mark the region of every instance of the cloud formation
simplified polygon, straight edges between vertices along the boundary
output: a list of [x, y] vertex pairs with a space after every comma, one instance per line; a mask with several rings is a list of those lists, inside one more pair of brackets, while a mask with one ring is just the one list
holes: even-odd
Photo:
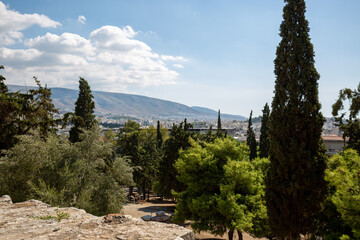
[[44, 28], [55, 28], [61, 25], [60, 23], [52, 20], [46, 16], [37, 14], [36, 13], [32, 14], [22, 14], [13, 10], [9, 10], [5, 4], [0, 1], [0, 45], [10, 45], [22, 41], [23, 35], [20, 31], [28, 28], [33, 25], [38, 25]]
[[85, 24], [86, 22], [86, 17], [82, 15], [81, 14], [78, 18], [78, 22], [82, 24]]
[[[83, 77], [89, 81], [93, 89], [109, 91], [126, 91], [128, 85], [146, 86], [153, 85], [174, 84], [179, 73], [168, 68], [166, 61], [171, 61], [172, 66], [176, 68], [184, 68], [176, 62], [186, 62], [185, 58], [157, 54], [145, 43], [135, 39], [136, 33], [130, 25], [122, 28], [114, 26], [103, 26], [91, 32], [87, 39], [77, 34], [64, 32], [60, 35], [49, 33], [22, 41], [25, 49], [11, 49], [0, 45], [0, 63], [5, 66], [4, 74], [7, 78], [9, 84], [22, 84], [26, 81], [28, 85], [32, 84], [32, 76], [37, 76], [42, 82], [52, 86], [57, 86], [77, 88], [79, 75]], [[0, 27], [0, 33], [9, 34], [13, 31], [18, 31], [18, 35], [14, 34], [11, 39], [15, 40], [24, 37], [20, 31], [26, 27], [13, 27], [5, 30]], [[40, 16], [48, 20], [48, 24], [39, 25], [45, 27], [51, 26], [56, 28], [59, 24], [42, 15], [33, 14], [29, 16]], [[4, 9], [20, 16], [27, 15], [11, 11]], [[0, 13], [0, 22], [3, 22], [3, 17]]]

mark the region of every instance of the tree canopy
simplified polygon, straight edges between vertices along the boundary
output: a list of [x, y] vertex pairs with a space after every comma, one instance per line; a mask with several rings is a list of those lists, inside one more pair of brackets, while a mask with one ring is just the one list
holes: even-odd
[[247, 138], [247, 143], [250, 149], [250, 160], [251, 160], [257, 157], [257, 149], [255, 133], [252, 126], [252, 112], [254, 111], [251, 111], [248, 122], [248, 129], [246, 134]]
[[[357, 117], [359, 113], [360, 109], [360, 82], [357, 89], [352, 90], [347, 88], [340, 90], [338, 100], [334, 103], [332, 107], [333, 109], [332, 113], [340, 129], [343, 133], [344, 140], [348, 138], [348, 143], [346, 148], [351, 148], [356, 149], [360, 154], [360, 121]], [[344, 109], [344, 105], [343, 102], [347, 99], [350, 103], [349, 110], [349, 114], [347, 120], [345, 117], [346, 113], [342, 113], [339, 117], [338, 115], [340, 111]]]
[[75, 103], [75, 111], [72, 115], [71, 121], [74, 126], [70, 130], [70, 135], [69, 137], [70, 141], [74, 143], [80, 141], [80, 134], [83, 129], [87, 130], [91, 128], [96, 123], [94, 112], [95, 107], [95, 103], [93, 100], [93, 96], [91, 92], [90, 87], [88, 83], [84, 78], [80, 77], [79, 84], [79, 92], [77, 101]]
[[329, 185], [334, 188], [335, 192], [331, 195], [331, 199], [344, 220], [348, 225], [352, 227], [353, 233], [356, 238], [360, 239], [360, 156], [355, 150], [349, 149], [345, 150], [343, 154], [337, 154], [331, 157], [329, 161], [329, 167], [326, 171], [326, 180], [329, 181]]
[[[192, 220], [192, 228], [196, 231], [206, 230], [216, 234], [223, 235], [229, 228], [229, 238], [232, 238], [234, 230], [238, 230], [241, 238], [241, 231], [247, 231], [253, 233], [258, 236], [262, 236], [266, 235], [266, 210], [264, 200], [264, 185], [263, 183], [264, 173], [261, 171], [267, 167], [260, 167], [261, 162], [257, 168], [249, 159], [248, 147], [244, 144], [239, 145], [235, 141], [228, 138], [218, 138], [212, 143], [204, 143], [200, 144], [192, 140], [190, 141], [191, 147], [186, 150], [181, 151], [179, 159], [175, 162], [175, 167], [178, 172], [178, 180], [186, 186], [185, 190], [176, 193], [175, 195], [178, 200], [175, 212], [175, 221], [182, 222], [186, 219]], [[259, 221], [258, 226], [254, 226], [255, 221]]]
[[[34, 80], [37, 85], [37, 89], [31, 89], [26, 92], [9, 92], [5, 82], [6, 78], [0, 75], [0, 150], [11, 148], [18, 141], [16, 136], [26, 134], [30, 131], [39, 128], [42, 137], [46, 137], [49, 132], [53, 131], [58, 121], [54, 119], [53, 113], [59, 113], [52, 102], [50, 89], [41, 85], [39, 80], [34, 76]], [[4, 66], [0, 66], [1, 70]]]
[[69, 140], [63, 137], [50, 134], [46, 139], [41, 138], [39, 134], [23, 135], [15, 146], [5, 152], [5, 156], [0, 159], [0, 194], [9, 194], [15, 202], [22, 201], [32, 198], [38, 199], [52, 205], [61, 206], [71, 206], [84, 209], [88, 212], [97, 215], [102, 215], [120, 211], [125, 200], [123, 186], [132, 184], [132, 169], [124, 158], [114, 157], [112, 142], [100, 142], [100, 129], [95, 127], [80, 134], [80, 141], [75, 144], [70, 144]]
[[270, 225], [275, 236], [282, 238], [297, 239], [299, 235], [313, 232], [316, 227], [315, 217], [321, 209], [321, 202], [326, 198], [326, 183], [324, 179], [324, 173], [326, 166], [326, 160], [325, 149], [322, 142], [321, 135], [324, 119], [320, 111], [321, 106], [318, 99], [318, 85], [319, 75], [315, 68], [314, 51], [310, 40], [308, 22], [305, 18], [305, 0], [286, 0], [283, 12], [283, 21], [280, 27], [281, 42], [277, 48], [275, 62], [275, 95], [272, 102], [272, 111], [270, 115], [270, 124], [269, 128], [270, 144], [269, 156], [270, 160], [270, 167], [266, 183], [266, 199]]
[[269, 122], [270, 109], [267, 103], [266, 103], [263, 110], [263, 115], [261, 120], [260, 139], [259, 150], [259, 154], [260, 158], [267, 158], [268, 156], [268, 155], [270, 144], [268, 133], [269, 129], [269, 125], [268, 120]]

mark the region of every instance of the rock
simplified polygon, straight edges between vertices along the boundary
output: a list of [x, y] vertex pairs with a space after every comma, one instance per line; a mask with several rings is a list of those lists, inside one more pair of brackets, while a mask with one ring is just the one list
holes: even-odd
[[0, 199], [0, 203], [5, 203], [12, 204], [12, 201], [9, 195], [3, 195]]
[[141, 219], [145, 221], [150, 221], [152, 217], [151, 215], [144, 215], [146, 216], [142, 216]]
[[[83, 210], [74, 208], [56, 208], [36, 200], [32, 200], [20, 203], [13, 204], [10, 197], [6, 195], [0, 198], [0, 240], [11, 239], [37, 239], [41, 240], [70, 239], [139, 239], [155, 240], [158, 239], [195, 240], [193, 231], [174, 224], [168, 224], [157, 222], [146, 222], [138, 218], [120, 214], [110, 214], [104, 217], [97, 217], [87, 213]], [[69, 214], [68, 219], [62, 219], [60, 223], [55, 219], [49, 217], [57, 217], [56, 210]], [[163, 215], [157, 217], [168, 216]]]
[[157, 211], [159, 212], [155, 212], [156, 216], [164, 216], [165, 214], [165, 212], [163, 211]]

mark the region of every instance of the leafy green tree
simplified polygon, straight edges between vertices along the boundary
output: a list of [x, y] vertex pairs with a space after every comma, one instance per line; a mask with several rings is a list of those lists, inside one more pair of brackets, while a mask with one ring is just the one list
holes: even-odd
[[247, 143], [250, 149], [250, 160], [255, 159], [257, 156], [257, 150], [255, 134], [252, 127], [252, 111], [251, 111], [248, 123], [248, 129], [246, 134], [247, 136]]
[[161, 131], [160, 121], [157, 121], [157, 147], [159, 150], [162, 149], [163, 145], [163, 139]]
[[[141, 170], [139, 167], [141, 163], [139, 136], [140, 130], [140, 125], [134, 121], [128, 120], [123, 127], [119, 132], [117, 143], [117, 152], [121, 157], [125, 157], [129, 158], [131, 166], [134, 167], [134, 171], [133, 176], [134, 182], [138, 185], [140, 184], [142, 176], [141, 175]], [[133, 190], [133, 186], [130, 186], [130, 190], [129, 195], [131, 195]]]
[[[58, 112], [51, 100], [51, 90], [46, 87], [42, 87], [39, 80], [34, 76], [34, 79], [39, 88], [36, 89], [32, 89], [25, 93], [15, 92], [9, 92], [7, 87], [5, 84], [5, 78], [0, 74], [0, 150], [4, 149], [8, 149], [14, 145], [17, 141], [16, 136], [26, 134], [33, 129], [40, 128], [40, 130], [43, 138], [47, 136], [48, 132], [53, 131], [57, 121], [54, 119], [53, 114]], [[4, 66], [0, 66], [1, 70]]]
[[189, 137], [196, 138], [195, 134], [188, 131], [193, 126], [187, 123], [186, 119], [178, 125], [174, 124], [171, 130], [169, 139], [165, 141], [164, 149], [164, 153], [163, 157], [160, 162], [159, 173], [159, 188], [163, 197], [170, 198], [172, 197], [172, 190], [179, 191], [183, 190], [184, 186], [176, 179], [177, 172], [174, 166], [175, 162], [178, 158], [180, 149], [187, 149], [190, 145], [189, 141]]
[[329, 167], [326, 171], [326, 180], [330, 183], [328, 184], [336, 190], [331, 196], [331, 199], [344, 220], [352, 229], [355, 238], [360, 239], [360, 157], [356, 150], [348, 149], [342, 155], [336, 154], [329, 159]]
[[[128, 120], [120, 131], [117, 144], [118, 148], [118, 153], [120, 153], [120, 156], [127, 157], [130, 159], [131, 166], [135, 167], [134, 168], [134, 181], [137, 187], [143, 190], [142, 191], [144, 200], [146, 196], [146, 190], [151, 188], [153, 183], [155, 183], [158, 171], [160, 158], [160, 154], [161, 150], [158, 149], [158, 138], [157, 134], [158, 130], [151, 126], [150, 128], [140, 130], [140, 125], [134, 121]], [[130, 196], [132, 193], [132, 187], [130, 187]], [[161, 127], [159, 130], [161, 134]]]
[[[82, 131], [82, 129], [89, 130], [96, 122], [94, 112], [95, 107], [95, 103], [93, 100], [93, 96], [91, 92], [90, 87], [88, 83], [84, 78], [80, 77], [79, 84], [79, 93], [78, 98], [75, 104], [75, 111], [72, 115], [71, 120], [74, 125], [70, 130], [70, 134], [69, 138], [71, 142], [75, 143], [80, 141], [80, 134]], [[64, 117], [66, 118], [70, 115], [68, 114]]]
[[80, 135], [81, 141], [72, 145], [65, 137], [51, 134], [45, 139], [37, 132], [33, 134], [20, 136], [19, 141], [15, 146], [10, 149], [5, 151], [5, 156], [0, 159], [0, 194], [9, 194], [12, 198], [14, 202], [23, 201], [31, 198], [35, 198], [56, 206], [69, 206], [86, 209], [86, 211], [96, 215], [102, 215], [113, 212], [119, 212], [125, 199], [123, 191], [123, 186], [132, 183], [132, 169], [124, 158], [113, 158], [113, 145], [109, 142], [104, 142], [100, 141], [100, 129], [96, 127], [85, 131]]
[[[161, 149], [158, 149], [157, 129], [151, 126], [147, 129], [143, 129], [140, 133], [140, 143], [141, 173], [142, 178], [141, 179], [141, 187], [143, 191], [144, 200], [145, 198], [146, 189], [150, 190], [157, 179], [158, 172], [161, 156]], [[148, 201], [149, 199], [149, 193], [148, 195]]]
[[[264, 236], [264, 230], [254, 226], [254, 220], [263, 223], [262, 227], [266, 227], [266, 213], [264, 193], [264, 174], [261, 167], [256, 168], [249, 159], [248, 148], [245, 144], [238, 145], [235, 141], [228, 138], [217, 138], [214, 143], [205, 143], [203, 146], [193, 140], [191, 142], [191, 147], [184, 151], [181, 151], [179, 159], [176, 161], [175, 166], [179, 174], [178, 178], [186, 187], [185, 191], [174, 193], [178, 200], [175, 212], [175, 221], [182, 222], [187, 219], [192, 220], [192, 228], [196, 231], [209, 231], [220, 236], [228, 230], [229, 239], [232, 239], [234, 231], [237, 230], [242, 240], [242, 231], [246, 231], [258, 234], [257, 236]], [[258, 158], [258, 166], [263, 164]]]
[[260, 138], [259, 151], [260, 153], [259, 154], [260, 158], [267, 158], [268, 156], [268, 155], [270, 144], [268, 133], [269, 129], [268, 120], [269, 122], [270, 109], [267, 103], [265, 104], [263, 111], [263, 115], [261, 121]]
[[[332, 107], [333, 109], [332, 113], [335, 118], [336, 122], [343, 134], [344, 142], [348, 137], [348, 143], [346, 148], [351, 148], [357, 150], [360, 154], [360, 120], [356, 117], [359, 113], [360, 109], [360, 83], [356, 89], [352, 90], [347, 88], [340, 90], [339, 96], [338, 100], [334, 103]], [[345, 117], [345, 113], [342, 113], [339, 117], [338, 115], [340, 110], [343, 110], [344, 107], [343, 102], [347, 99], [350, 101], [349, 116], [346, 120]]]
[[305, 0], [286, 0], [280, 32], [282, 39], [277, 49], [275, 63], [275, 95], [273, 99], [269, 126], [270, 146], [269, 155], [271, 163], [266, 183], [266, 200], [270, 226], [275, 236], [281, 238], [298, 239], [300, 234], [306, 234], [314, 232], [316, 225], [315, 217], [321, 209], [321, 204], [326, 196], [326, 183], [324, 179], [324, 173], [326, 166], [326, 157], [321, 135], [324, 119], [320, 111], [321, 106], [318, 100], [318, 82], [319, 76], [314, 65], [314, 55], [313, 46], [310, 41], [308, 23], [305, 17]]

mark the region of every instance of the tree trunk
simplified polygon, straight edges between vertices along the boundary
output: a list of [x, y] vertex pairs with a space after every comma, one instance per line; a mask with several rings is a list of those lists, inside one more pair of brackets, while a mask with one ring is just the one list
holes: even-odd
[[228, 233], [228, 238], [229, 240], [233, 240], [234, 229], [230, 229]]
[[150, 201], [150, 188], [149, 186], [147, 193], [147, 201]]
[[133, 194], [133, 188], [135, 187], [131, 186], [129, 188], [129, 192], [128, 196], [134, 195]]
[[243, 240], [243, 236], [242, 231], [239, 231], [237, 230], [239, 240]]
[[142, 188], [143, 192], [143, 200], [147, 199], [146, 198], [146, 183], [144, 179], [143, 184], [143, 188], [142, 186], [143, 190]]

